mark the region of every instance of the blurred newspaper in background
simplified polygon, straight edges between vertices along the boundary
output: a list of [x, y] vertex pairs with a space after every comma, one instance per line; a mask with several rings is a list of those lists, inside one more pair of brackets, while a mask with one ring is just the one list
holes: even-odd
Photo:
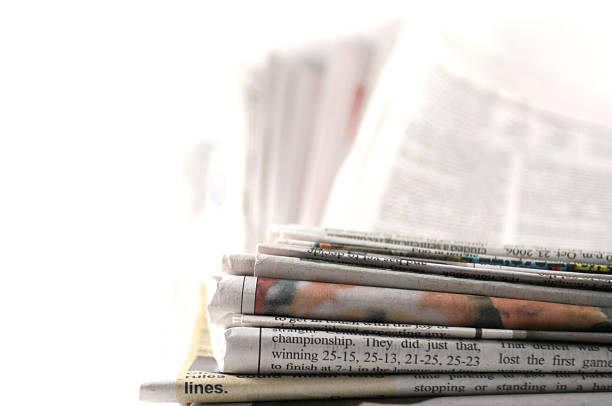
[[262, 65], [253, 69], [246, 79], [246, 103], [248, 132], [245, 195], [245, 214], [247, 246], [253, 249], [257, 241], [263, 241], [268, 224], [292, 222], [318, 225], [322, 220], [335, 176], [353, 144], [363, 112], [372, 93], [379, 73], [396, 38], [400, 26], [398, 22], [351, 38], [340, 39], [333, 43], [325, 43], [298, 50], [273, 52]]
[[[272, 52], [266, 62], [252, 69], [245, 82], [248, 139], [244, 199], [246, 249], [252, 253], [256, 241], [264, 241], [267, 226], [272, 223], [293, 223], [433, 236], [440, 239], [480, 240], [498, 244], [513, 243], [595, 249], [609, 246], [612, 240], [609, 214], [612, 202], [611, 120], [605, 111], [607, 82], [588, 77], [591, 52], [557, 26], [548, 36], [533, 28], [519, 32], [517, 25], [496, 27], [483, 39], [476, 34], [462, 35], [460, 29], [434, 24], [430, 18], [409, 17], [404, 23], [390, 24], [353, 37], [291, 51]], [[558, 41], [565, 43], [566, 53], [560, 52]]]

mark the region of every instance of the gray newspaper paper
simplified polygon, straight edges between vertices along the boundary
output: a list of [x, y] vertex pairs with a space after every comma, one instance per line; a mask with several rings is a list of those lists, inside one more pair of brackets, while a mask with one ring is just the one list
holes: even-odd
[[407, 405], [416, 406], [515, 406], [519, 404], [523, 406], [569, 406], [599, 404], [609, 404], [612, 400], [612, 393], [583, 392], [581, 393], [560, 393], [516, 394], [442, 397], [415, 397], [376, 399], [349, 399], [298, 401], [280, 401], [235, 403], [231, 405], [223, 404], [227, 406], [290, 406], [294, 405], [307, 406], [403, 406]]
[[442, 339], [383, 336], [329, 331], [319, 331], [296, 329], [233, 327], [225, 331], [223, 344], [214, 354], [221, 371], [227, 373], [250, 374], [372, 374], [383, 374], [429, 372], [526, 372], [549, 373], [612, 373], [612, 346], [533, 342]]

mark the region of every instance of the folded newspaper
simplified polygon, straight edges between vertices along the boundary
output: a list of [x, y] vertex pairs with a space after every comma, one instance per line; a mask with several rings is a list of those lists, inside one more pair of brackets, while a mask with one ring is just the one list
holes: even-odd
[[[516, 373], [475, 373], [345, 374], [326, 373], [321, 375], [295, 374], [233, 374], [220, 372], [214, 358], [210, 334], [212, 328], [204, 310], [198, 319], [190, 354], [176, 379], [143, 383], [140, 389], [140, 400], [155, 402], [191, 402], [214, 403], [275, 401], [288, 400], [387, 397], [407, 397], [536, 393], [600, 392], [612, 391], [612, 373]], [[237, 326], [297, 326], [306, 329], [310, 321], [301, 319], [269, 318], [239, 316], [228, 319]], [[383, 324], [379, 327], [393, 335], [397, 332], [402, 336], [446, 337], [444, 328], [432, 326], [387, 325]], [[329, 322], [341, 331], [367, 331], [375, 328], [374, 324], [358, 324]], [[520, 333], [501, 330], [504, 339], [521, 339], [526, 337]], [[473, 330], [463, 329], [466, 339]], [[457, 355], [453, 362], [461, 361], [461, 356]], [[483, 331], [486, 337], [491, 332]], [[318, 320], [316, 324], [327, 323]]]
[[236, 313], [283, 316], [352, 321], [430, 324], [459, 327], [475, 327], [540, 330], [583, 331], [612, 331], [612, 308], [574, 305], [556, 303], [439, 292], [327, 283], [308, 281], [261, 278], [256, 277], [228, 275], [217, 278], [211, 286], [209, 309], [211, 320], [215, 322], [229, 314]]
[[[308, 399], [586, 392], [612, 392], [612, 309], [608, 274], [567, 272], [577, 262], [557, 258], [558, 268], [538, 269], [524, 267], [528, 260], [541, 263], [538, 258], [523, 258], [503, 264], [474, 265], [442, 248], [446, 242], [429, 241], [430, 246], [438, 244], [437, 253], [413, 251], [411, 258], [390, 249], [398, 241], [410, 248], [423, 242], [407, 237], [345, 231], [317, 230], [317, 246], [312, 246], [313, 227], [301, 238], [301, 226], [277, 226], [271, 229], [269, 241], [259, 246], [257, 254], [230, 254], [221, 258], [221, 274], [210, 281], [190, 356], [177, 379], [144, 384], [141, 388], [142, 400], [193, 402], [248, 402]], [[326, 234], [343, 234], [343, 246], [334, 246]], [[497, 280], [501, 276], [514, 275], [518, 280]], [[369, 243], [361, 241], [376, 241], [376, 251]], [[540, 286], [542, 279], [554, 282]]]

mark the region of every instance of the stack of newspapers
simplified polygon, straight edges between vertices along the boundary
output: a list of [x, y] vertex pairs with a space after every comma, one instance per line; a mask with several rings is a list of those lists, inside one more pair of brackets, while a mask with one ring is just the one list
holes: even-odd
[[144, 384], [140, 394], [144, 400], [175, 400], [187, 402], [228, 402], [343, 398], [525, 394], [585, 392], [612, 392], [612, 277], [609, 273], [612, 252], [521, 246], [493, 246], [483, 243], [435, 240], [398, 235], [288, 225], [271, 227], [267, 243], [258, 245], [257, 254], [225, 255], [220, 274], [207, 288], [207, 314], [202, 314], [192, 353], [177, 382]]

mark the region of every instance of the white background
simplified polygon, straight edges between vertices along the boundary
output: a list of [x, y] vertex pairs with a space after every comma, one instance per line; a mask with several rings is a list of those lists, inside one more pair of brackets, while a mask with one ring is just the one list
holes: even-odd
[[[222, 219], [212, 224], [192, 212], [193, 196], [189, 186], [189, 157], [195, 143], [224, 140], [239, 146], [243, 140], [239, 98], [241, 66], [271, 46], [291, 46], [317, 38], [329, 37], [404, 15], [420, 13], [416, 3], [374, 2], [369, 3], [341, 2], [160, 2], [156, 1], [48, 2], [0, 2], [0, 249], [2, 332], [1, 360], [3, 379], [2, 401], [30, 402], [63, 399], [70, 403], [136, 403], [139, 382], [152, 377], [173, 378], [187, 353], [201, 280], [213, 271], [220, 250], [240, 249], [239, 219]], [[481, 39], [496, 22], [525, 23], [529, 32], [550, 35], [539, 23], [546, 20], [559, 29], [560, 41], [571, 41], [576, 28], [588, 31], [595, 42], [590, 52], [610, 55], [606, 10], [588, 5], [560, 8], [556, 3], [540, 4], [536, 13], [528, 3], [503, 9], [476, 3], [467, 8], [436, 2], [427, 9], [475, 39]], [[236, 196], [241, 162], [239, 154], [229, 163], [225, 196]], [[231, 225], [226, 231], [214, 227], [225, 220]]]
[[[400, 6], [310, 3], [257, 2], [160, 2], [156, 1], [48, 2], [0, 2], [0, 207], [0, 268], [2, 272], [2, 401], [36, 402], [63, 399], [70, 403], [137, 403], [139, 383], [148, 378], [174, 378], [189, 349], [200, 283], [218, 261], [217, 249], [208, 246], [220, 233], [224, 250], [239, 248], [242, 237], [207, 228], [202, 216], [194, 216], [186, 165], [193, 144], [230, 138], [242, 142], [239, 90], [242, 63], [258, 57], [267, 46], [289, 46], [318, 37], [327, 37], [390, 18]], [[241, 165], [239, 154], [231, 164]]]

